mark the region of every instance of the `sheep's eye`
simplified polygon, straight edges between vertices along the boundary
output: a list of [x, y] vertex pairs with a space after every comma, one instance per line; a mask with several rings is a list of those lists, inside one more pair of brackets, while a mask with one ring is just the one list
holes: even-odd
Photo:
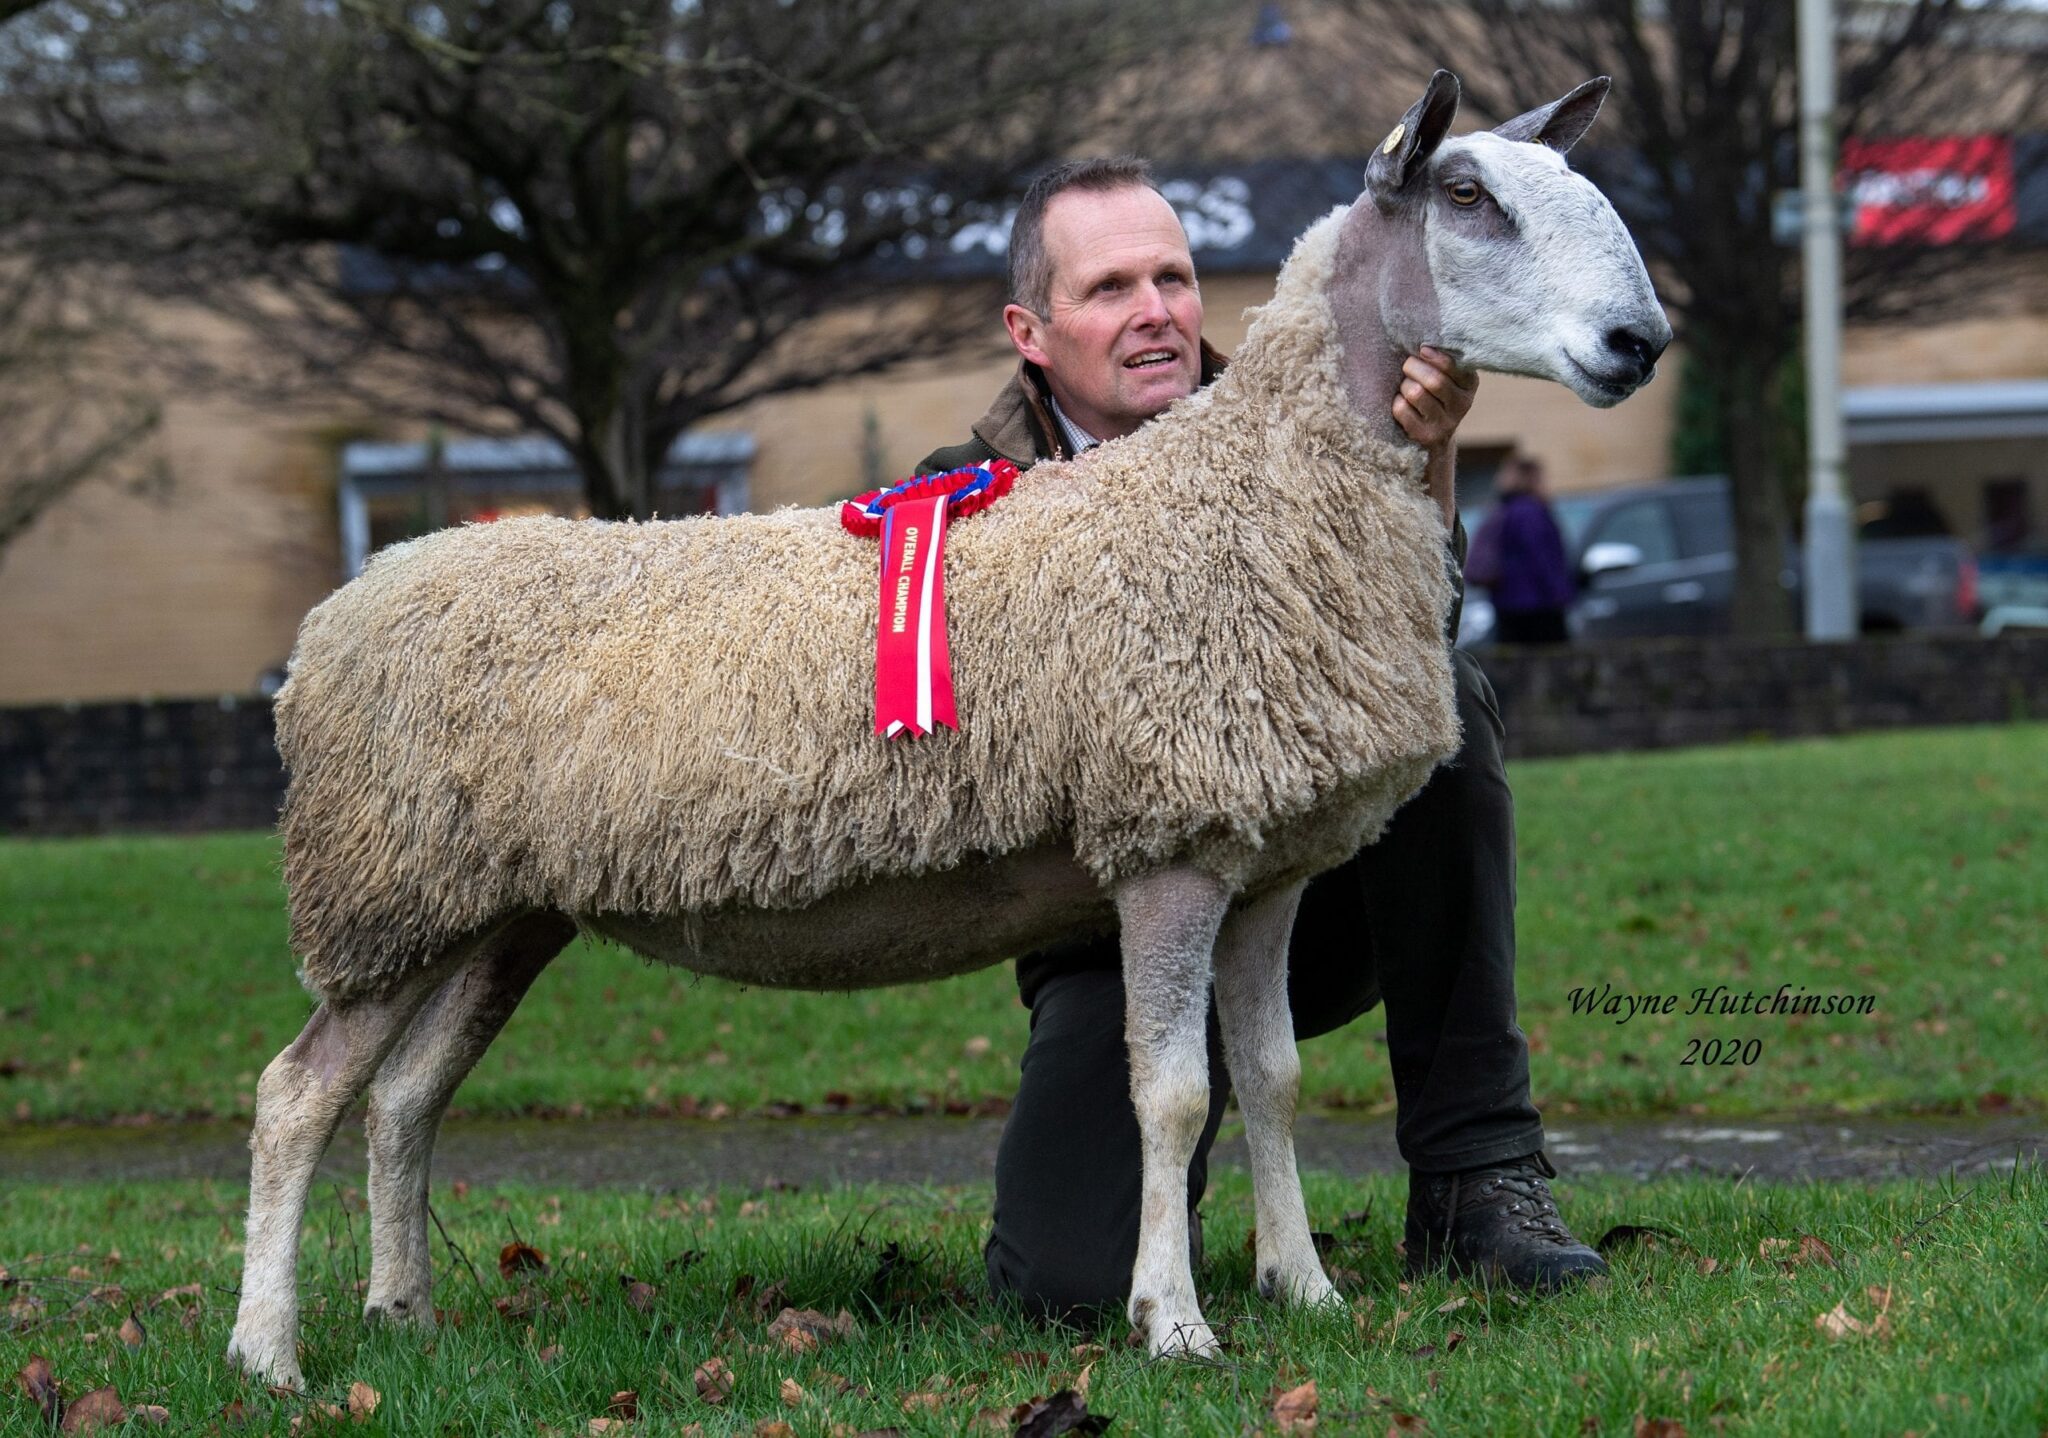
[[1462, 206], [1470, 206], [1476, 204], [1482, 197], [1484, 192], [1478, 183], [1469, 179], [1453, 180], [1446, 185], [1446, 192], [1453, 203]]

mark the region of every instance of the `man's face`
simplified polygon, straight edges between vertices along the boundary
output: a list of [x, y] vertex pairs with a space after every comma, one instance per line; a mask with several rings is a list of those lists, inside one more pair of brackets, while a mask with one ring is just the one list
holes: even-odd
[[1065, 191], [1045, 208], [1043, 236], [1052, 272], [1047, 316], [1012, 304], [1004, 316], [1019, 353], [1042, 368], [1063, 410], [1076, 425], [1102, 440], [1123, 436], [1197, 388], [1200, 378], [1200, 340], [1203, 312], [1185, 234], [1171, 205], [1149, 187], [1135, 186], [1108, 192]]

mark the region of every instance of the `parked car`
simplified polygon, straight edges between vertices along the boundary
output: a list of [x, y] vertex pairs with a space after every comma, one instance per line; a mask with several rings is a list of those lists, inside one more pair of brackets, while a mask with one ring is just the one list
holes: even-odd
[[[1729, 481], [1715, 475], [1556, 497], [1551, 502], [1583, 587], [1567, 618], [1576, 639], [1726, 634], [1729, 630], [1735, 561]], [[1862, 516], [1856, 546], [1860, 627], [1866, 633], [1973, 625], [1978, 611], [1977, 566], [1969, 547], [1946, 532], [1931, 506], [1870, 507]], [[1482, 591], [1475, 589], [1466, 600], [1458, 641], [1461, 647], [1482, 647], [1493, 640], [1493, 612]], [[1797, 622], [1801, 609], [1803, 558], [1797, 545], [1788, 545], [1782, 575], [1789, 615]], [[1468, 531], [1474, 531], [1483, 513], [1465, 515]]]

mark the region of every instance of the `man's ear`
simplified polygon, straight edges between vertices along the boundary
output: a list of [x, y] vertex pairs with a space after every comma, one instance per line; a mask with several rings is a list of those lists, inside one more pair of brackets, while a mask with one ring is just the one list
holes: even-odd
[[1045, 323], [1041, 318], [1024, 306], [1013, 303], [1005, 305], [1003, 319], [1014, 347], [1023, 359], [1041, 367], [1048, 365], [1048, 357], [1043, 346]]
[[1541, 143], [1561, 153], [1566, 152], [1582, 137], [1597, 116], [1611, 85], [1611, 77], [1599, 76], [1581, 84], [1559, 99], [1515, 117], [1495, 128], [1494, 134], [1509, 141]]
[[1462, 87], [1452, 72], [1440, 69], [1435, 71], [1423, 96], [1404, 115], [1370, 158], [1365, 173], [1366, 190], [1382, 208], [1392, 203], [1403, 187], [1421, 170], [1447, 134], [1457, 109]]

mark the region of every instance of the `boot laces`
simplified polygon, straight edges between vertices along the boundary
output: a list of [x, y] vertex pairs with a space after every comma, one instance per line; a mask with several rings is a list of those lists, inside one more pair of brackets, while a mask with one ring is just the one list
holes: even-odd
[[1459, 1213], [1496, 1210], [1504, 1215], [1519, 1215], [1515, 1226], [1539, 1239], [1563, 1246], [1577, 1243], [1563, 1222], [1545, 1181], [1545, 1172], [1555, 1173], [1541, 1152], [1530, 1159], [1500, 1168], [1452, 1174], [1446, 1199], [1443, 1238], [1448, 1244]]

